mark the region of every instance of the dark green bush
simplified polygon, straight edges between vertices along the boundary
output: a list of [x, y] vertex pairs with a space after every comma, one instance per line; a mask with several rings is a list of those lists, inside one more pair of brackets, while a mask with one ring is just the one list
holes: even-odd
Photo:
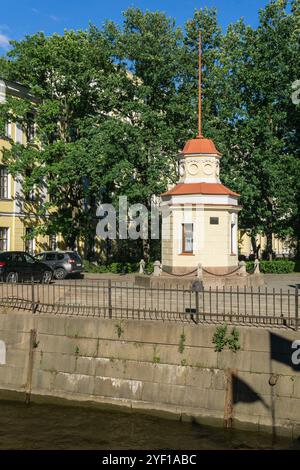
[[[262, 260], [260, 262], [260, 271], [263, 273], [282, 274], [291, 273], [295, 271], [295, 265], [296, 265], [295, 261], [288, 260], [284, 259], [278, 259], [270, 261]], [[249, 273], [253, 272], [254, 268], [254, 262], [252, 261], [248, 261], [247, 263], [246, 261], [247, 270]]]
[[294, 260], [295, 262], [295, 272], [299, 273], [300, 271], [300, 259], [296, 259]]
[[154, 263], [153, 261], [149, 261], [146, 265], [146, 273], [150, 274], [153, 273], [154, 269]]
[[103, 273], [124, 274], [136, 272], [138, 271], [138, 263], [125, 263], [115, 262], [111, 263], [108, 265], [97, 265], [87, 260], [83, 261], [84, 266], [84, 270], [85, 272], [94, 273]]

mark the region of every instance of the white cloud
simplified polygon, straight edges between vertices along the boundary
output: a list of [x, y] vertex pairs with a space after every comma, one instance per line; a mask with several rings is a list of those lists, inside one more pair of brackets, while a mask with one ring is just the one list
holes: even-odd
[[8, 47], [9, 45], [9, 40], [8, 36], [7, 36], [4, 34], [0, 33], [0, 48], [4, 48], [4, 49]]
[[54, 21], [60, 21], [60, 18], [54, 15], [49, 15], [50, 19], [52, 19]]

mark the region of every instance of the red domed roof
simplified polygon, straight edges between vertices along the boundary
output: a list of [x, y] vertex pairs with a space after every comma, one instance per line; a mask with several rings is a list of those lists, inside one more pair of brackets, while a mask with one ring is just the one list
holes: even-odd
[[203, 182], [201, 183], [179, 183], [174, 187], [167, 192], [161, 195], [163, 196], [184, 195], [226, 195], [235, 197], [239, 197], [239, 194], [234, 192], [222, 184], [220, 183], [207, 183]]
[[214, 142], [212, 140], [201, 137], [197, 137], [196, 139], [189, 140], [186, 144], [182, 152], [182, 154], [212, 154], [221, 156], [220, 152], [216, 149]]

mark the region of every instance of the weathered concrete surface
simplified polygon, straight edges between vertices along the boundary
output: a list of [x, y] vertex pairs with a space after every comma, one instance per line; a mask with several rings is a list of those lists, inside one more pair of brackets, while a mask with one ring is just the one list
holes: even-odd
[[[26, 389], [31, 328], [37, 330], [37, 341], [34, 351], [34, 363], [32, 381], [32, 395], [66, 398], [74, 400], [113, 404], [145, 411], [162, 412], [188, 420], [218, 424], [223, 423], [226, 388], [226, 370], [235, 368], [239, 381], [234, 396], [233, 425], [238, 427], [271, 430], [296, 437], [300, 436], [300, 377], [299, 368], [293, 367], [291, 360], [293, 342], [300, 338], [300, 333], [277, 328], [271, 331], [279, 337], [273, 345], [273, 353], [277, 357], [271, 361], [270, 332], [266, 329], [239, 327], [241, 350], [235, 353], [227, 349], [217, 353], [211, 340], [218, 325], [184, 325], [177, 323], [126, 320], [121, 322], [106, 319], [48, 315], [33, 315], [27, 312], [3, 310], [0, 314], [0, 339], [6, 344], [6, 364], [0, 365], [0, 389], [22, 392]], [[281, 340], [291, 349], [282, 351]], [[272, 387], [269, 382], [271, 377], [276, 382]]]

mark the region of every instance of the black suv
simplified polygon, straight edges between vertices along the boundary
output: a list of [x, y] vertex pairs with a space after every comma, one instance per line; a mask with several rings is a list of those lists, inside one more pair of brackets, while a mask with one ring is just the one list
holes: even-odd
[[53, 269], [54, 277], [59, 280], [63, 280], [66, 276], [71, 275], [75, 275], [80, 276], [84, 269], [83, 266], [82, 260], [78, 253], [73, 251], [60, 251], [56, 252], [52, 251], [50, 252], [43, 252], [37, 255], [37, 259], [42, 262], [46, 264]]
[[51, 282], [53, 275], [53, 270], [47, 265], [41, 262], [26, 252], [9, 252], [0, 252], [0, 280], [12, 283], [22, 282], [32, 280], [39, 281], [46, 284]]

